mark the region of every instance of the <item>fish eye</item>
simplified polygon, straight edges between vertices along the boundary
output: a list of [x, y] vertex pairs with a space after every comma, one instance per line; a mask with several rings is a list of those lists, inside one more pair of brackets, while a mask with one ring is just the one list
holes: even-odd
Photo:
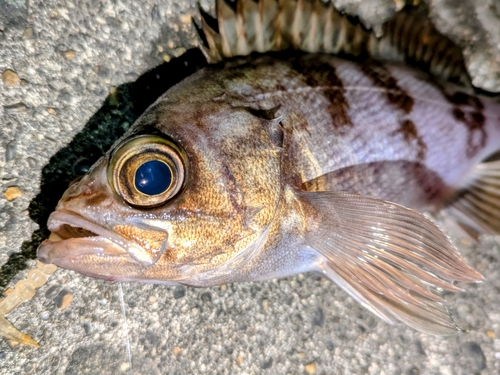
[[169, 166], [165, 163], [159, 160], [149, 160], [138, 167], [135, 174], [135, 188], [143, 194], [151, 196], [160, 194], [167, 190], [171, 183], [172, 179], [172, 172]]
[[183, 151], [172, 141], [156, 135], [140, 135], [126, 141], [115, 150], [111, 157], [107, 172], [108, 180], [114, 191], [122, 197], [131, 206], [151, 208], [164, 204], [175, 196], [181, 189], [184, 184], [186, 172], [186, 159]]

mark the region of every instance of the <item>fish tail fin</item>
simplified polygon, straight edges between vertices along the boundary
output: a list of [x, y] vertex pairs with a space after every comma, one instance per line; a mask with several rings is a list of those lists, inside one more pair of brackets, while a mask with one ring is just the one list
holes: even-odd
[[363, 195], [341, 192], [303, 192], [299, 194], [309, 226], [304, 236], [307, 243], [325, 258], [320, 265], [320, 271], [338, 284], [360, 303], [387, 322], [393, 324], [404, 323], [422, 332], [439, 335], [453, 334], [460, 330], [453, 321], [442, 297], [435, 292], [460, 290], [453, 282], [476, 282], [482, 280], [482, 276], [465, 262], [449, 239], [436, 225], [419, 213], [399, 205]]
[[500, 234], [500, 160], [493, 160], [484, 162], [477, 165], [469, 176], [468, 182], [465, 188], [458, 191], [451, 201], [447, 210], [459, 223], [466, 227], [472, 228], [480, 233], [496, 234]]
[[349, 16], [338, 11], [331, 2], [325, 3], [320, 0], [216, 0], [216, 18], [212, 17], [200, 7], [201, 27], [197, 27], [202, 42], [200, 46], [210, 64], [216, 63], [226, 58], [249, 55], [253, 52], [260, 53], [293, 49], [311, 53], [329, 53], [356, 58], [369, 58], [388, 61], [402, 61], [414, 65], [443, 79], [470, 85], [470, 79], [466, 70], [461, 49], [436, 29], [427, 16], [427, 9], [424, 4], [417, 7], [406, 7], [383, 25], [383, 34], [379, 37], [363, 26], [357, 17]]

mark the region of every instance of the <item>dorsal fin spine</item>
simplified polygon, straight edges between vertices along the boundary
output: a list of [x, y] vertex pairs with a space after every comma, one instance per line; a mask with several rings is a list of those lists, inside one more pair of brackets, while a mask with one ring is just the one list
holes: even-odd
[[384, 34], [380, 38], [363, 27], [357, 18], [349, 17], [336, 10], [331, 2], [325, 3], [320, 0], [238, 0], [228, 3], [231, 0], [216, 0], [216, 20], [200, 8], [203, 37], [208, 46], [201, 47], [210, 63], [215, 63], [230, 57], [247, 55], [253, 52], [263, 53], [288, 49], [295, 49], [311, 53], [320, 52], [347, 55], [354, 57], [370, 57], [377, 60], [405, 62], [419, 67], [443, 79], [470, 85], [470, 79], [466, 71], [461, 50], [450, 40], [439, 33], [424, 14], [426, 8], [422, 5], [418, 8], [404, 9], [383, 25]]

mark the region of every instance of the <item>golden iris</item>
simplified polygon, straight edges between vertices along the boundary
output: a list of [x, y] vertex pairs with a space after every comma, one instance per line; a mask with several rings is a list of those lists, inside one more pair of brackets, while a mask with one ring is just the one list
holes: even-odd
[[156, 135], [139, 135], [128, 140], [117, 148], [112, 155], [107, 172], [109, 182], [115, 191], [130, 205], [140, 207], [154, 207], [162, 205], [175, 196], [181, 189], [184, 184], [186, 172], [186, 160], [184, 152], [172, 141]]

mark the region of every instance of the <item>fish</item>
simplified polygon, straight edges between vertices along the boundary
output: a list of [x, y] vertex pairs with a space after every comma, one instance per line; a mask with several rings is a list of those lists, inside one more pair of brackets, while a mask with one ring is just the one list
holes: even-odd
[[236, 282], [260, 281], [311, 272], [331, 279], [368, 310], [389, 324], [404, 324], [424, 333], [446, 336], [461, 331], [450, 315], [442, 292], [462, 290], [455, 284], [482, 282], [482, 275], [466, 263], [447, 234], [423, 213], [447, 212], [460, 225], [483, 234], [500, 232], [500, 105], [497, 97], [480, 94], [470, 83], [460, 49], [439, 33], [420, 11], [402, 11], [387, 23], [381, 38], [320, 0], [240, 0], [233, 2], [218, 0], [215, 19], [200, 8], [201, 26], [196, 24], [209, 65], [166, 91], [80, 180], [70, 185], [47, 222], [52, 235], [38, 247], [38, 260], [104, 280], [207, 287]]

